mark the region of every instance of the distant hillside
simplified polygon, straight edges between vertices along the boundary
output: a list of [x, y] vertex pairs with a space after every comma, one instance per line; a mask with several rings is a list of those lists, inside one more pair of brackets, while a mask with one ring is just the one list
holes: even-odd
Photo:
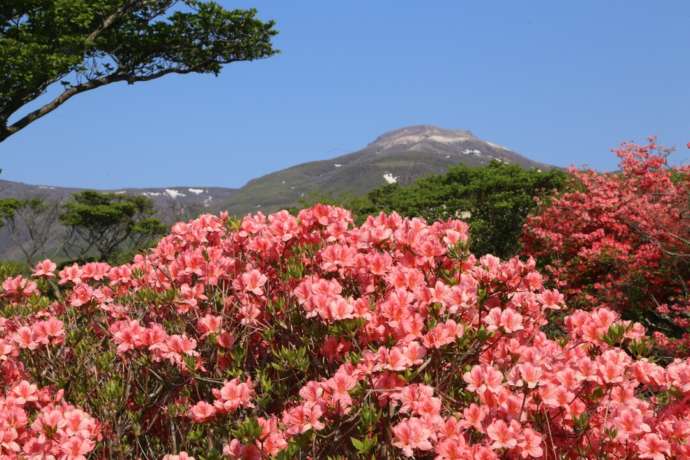
[[[188, 214], [194, 214], [202, 212], [206, 209], [217, 209], [218, 204], [229, 198], [237, 189], [217, 187], [186, 187], [146, 188], [127, 188], [108, 190], [103, 191], [108, 192], [147, 196], [152, 200], [161, 217], [165, 220], [176, 220]], [[4, 180], [0, 180], [0, 198], [14, 197], [19, 198], [40, 197], [48, 201], [62, 201], [68, 198], [72, 193], [87, 189], [38, 185], [32, 185]]]
[[[237, 189], [214, 187], [186, 187], [148, 188], [142, 188], [106, 190], [115, 193], [123, 193], [147, 196], [152, 200], [157, 211], [157, 217], [166, 223], [170, 224], [180, 220], [190, 219], [204, 212], [216, 212], [220, 207], [220, 203], [226, 201]], [[40, 198], [47, 202], [65, 202], [73, 193], [86, 189], [37, 185], [32, 185], [16, 182], [0, 180], [0, 198]], [[20, 259], [20, 253], [9, 237], [8, 228], [1, 228], [0, 233], [0, 259]], [[55, 257], [57, 248], [64, 235], [64, 228], [57, 226], [48, 253], [51, 257]]]
[[470, 131], [445, 129], [422, 125], [408, 127], [383, 134], [361, 150], [327, 160], [304, 163], [254, 179], [224, 201], [222, 207], [235, 214], [242, 214], [259, 210], [272, 211], [294, 205], [303, 197], [316, 193], [325, 195], [362, 194], [391, 182], [409, 183], [421, 177], [445, 172], [449, 166], [462, 163], [471, 166], [483, 165], [495, 160], [516, 164], [529, 168], [549, 168], [549, 166], [535, 162], [504, 147], [477, 138]]
[[[236, 215], [259, 211], [268, 212], [297, 205], [300, 199], [316, 194], [323, 196], [360, 195], [386, 184], [396, 182], [406, 184], [424, 176], [443, 173], [452, 165], [461, 164], [480, 166], [495, 160], [531, 168], [547, 169], [551, 166], [535, 162], [502, 146], [477, 138], [469, 131], [444, 129], [432, 126], [422, 125], [406, 127], [383, 134], [361, 150], [330, 159], [301, 164], [254, 179], [239, 189], [216, 187], [180, 187], [117, 189], [110, 192], [149, 196], [153, 200], [160, 219], [167, 223], [193, 218], [200, 213], [227, 210]], [[71, 194], [83, 189], [36, 185], [0, 180], [0, 198], [19, 198], [40, 197], [47, 201], [64, 202]], [[7, 229], [0, 229], [0, 259], [19, 258], [19, 253], [8, 237]], [[64, 229], [58, 228], [55, 235], [56, 246]]]

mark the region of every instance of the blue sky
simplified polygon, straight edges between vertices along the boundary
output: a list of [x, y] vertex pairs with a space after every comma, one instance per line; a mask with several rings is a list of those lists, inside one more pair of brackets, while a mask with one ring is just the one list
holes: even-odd
[[282, 54], [267, 60], [229, 65], [220, 76], [175, 76], [131, 86], [118, 84], [75, 97], [65, 105], [0, 145], [0, 178], [40, 184], [102, 188], [175, 185], [242, 186], [248, 179], [291, 165], [354, 151], [385, 131], [412, 124], [434, 124], [442, 127], [469, 129], [482, 138], [505, 145], [536, 160], [559, 165], [586, 164], [599, 169], [614, 169], [616, 160], [609, 150], [623, 140], [641, 140], [654, 133], [662, 144], [678, 146], [676, 161], [687, 162], [690, 155], [684, 146], [690, 139], [690, 3], [686, 0], [471, 1], [456, 0], [222, 1], [226, 7], [257, 7], [261, 17], [275, 19], [280, 33], [275, 42]]

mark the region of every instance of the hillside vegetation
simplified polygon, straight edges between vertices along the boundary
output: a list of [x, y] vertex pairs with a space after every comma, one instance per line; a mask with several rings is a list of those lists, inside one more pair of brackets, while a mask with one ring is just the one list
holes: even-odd
[[342, 201], [344, 205], [350, 208], [360, 220], [369, 215], [375, 215], [381, 212], [396, 212], [406, 217], [422, 217], [429, 221], [459, 218], [470, 224], [471, 232], [470, 247], [473, 253], [480, 255], [493, 254], [502, 257], [510, 257], [518, 253], [519, 239], [525, 219], [537, 208], [538, 200], [544, 200], [564, 189], [567, 183], [567, 173], [557, 169], [545, 171], [538, 169], [526, 169], [517, 165], [494, 161], [484, 167], [453, 166], [444, 174], [421, 179], [407, 186], [392, 184], [373, 190], [364, 197]]

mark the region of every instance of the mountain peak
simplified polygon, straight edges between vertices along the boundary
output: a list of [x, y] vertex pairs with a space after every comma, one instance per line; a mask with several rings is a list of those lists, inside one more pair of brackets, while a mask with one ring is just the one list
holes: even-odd
[[382, 148], [388, 148], [394, 146], [416, 144], [420, 142], [435, 142], [445, 144], [449, 144], [468, 141], [475, 138], [471, 132], [467, 130], [453, 130], [441, 128], [430, 125], [414, 125], [387, 132], [376, 138], [369, 146], [374, 146]]

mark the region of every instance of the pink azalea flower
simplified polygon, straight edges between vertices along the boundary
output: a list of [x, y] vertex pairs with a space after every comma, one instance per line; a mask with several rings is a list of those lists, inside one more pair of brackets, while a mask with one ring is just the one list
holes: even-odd
[[33, 276], [38, 277], [42, 277], [51, 278], [55, 276], [54, 272], [57, 267], [55, 263], [48, 259], [46, 259], [37, 263], [33, 271]]

